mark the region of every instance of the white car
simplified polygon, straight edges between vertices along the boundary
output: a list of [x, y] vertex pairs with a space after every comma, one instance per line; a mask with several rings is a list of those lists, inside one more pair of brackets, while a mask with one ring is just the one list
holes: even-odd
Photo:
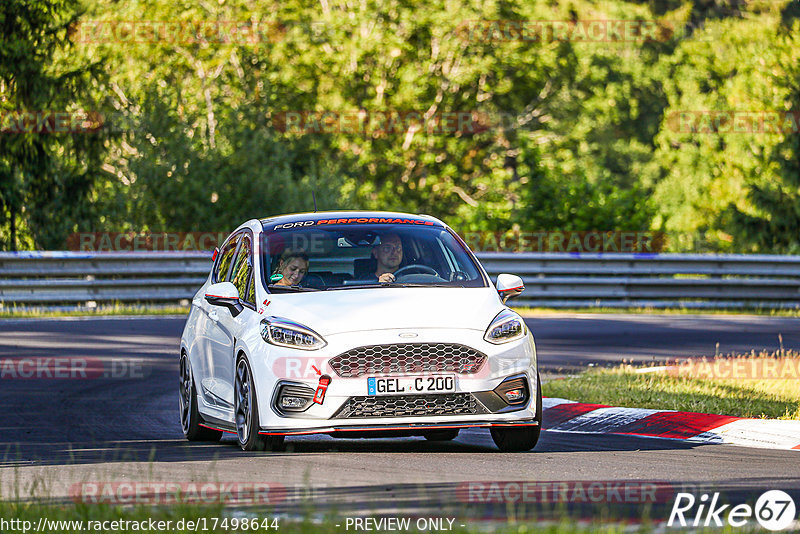
[[338, 437], [422, 436], [431, 440], [453, 440], [462, 428], [488, 428], [496, 445], [503, 451], [526, 451], [536, 446], [542, 422], [542, 399], [534, 340], [523, 319], [504, 304], [507, 298], [524, 290], [520, 277], [500, 274], [496, 288], [464, 242], [446, 225], [434, 217], [382, 212], [321, 212], [272, 217], [243, 223], [214, 254], [214, 263], [206, 282], [195, 295], [182, 337], [180, 351], [180, 407], [182, 428], [187, 440], [218, 441], [223, 432], [234, 433], [245, 451], [282, 448], [286, 436], [322, 433]]

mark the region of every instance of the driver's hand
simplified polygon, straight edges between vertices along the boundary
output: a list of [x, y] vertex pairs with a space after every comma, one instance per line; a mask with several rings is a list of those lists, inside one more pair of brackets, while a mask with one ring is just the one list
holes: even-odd
[[393, 273], [383, 273], [377, 280], [381, 283], [392, 283], [395, 281], [395, 277]]

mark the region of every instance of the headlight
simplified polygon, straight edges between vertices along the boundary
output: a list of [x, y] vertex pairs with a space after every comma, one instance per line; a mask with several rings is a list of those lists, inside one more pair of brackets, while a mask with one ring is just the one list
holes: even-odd
[[309, 328], [289, 320], [277, 317], [269, 317], [261, 321], [261, 334], [263, 339], [267, 342], [274, 345], [305, 350], [317, 350], [326, 346], [327, 342], [318, 334]]
[[497, 315], [489, 326], [484, 336], [485, 341], [495, 344], [501, 344], [520, 339], [526, 334], [526, 328], [523, 319], [516, 313], [508, 309], [502, 311]]

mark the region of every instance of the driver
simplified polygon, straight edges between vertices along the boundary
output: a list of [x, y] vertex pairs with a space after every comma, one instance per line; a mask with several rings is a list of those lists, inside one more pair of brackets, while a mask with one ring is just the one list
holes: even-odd
[[375, 276], [380, 283], [393, 283], [395, 279], [394, 271], [398, 269], [403, 259], [403, 248], [402, 241], [399, 235], [391, 233], [382, 236], [380, 244], [373, 248], [372, 255], [377, 260], [377, 267], [375, 272]]

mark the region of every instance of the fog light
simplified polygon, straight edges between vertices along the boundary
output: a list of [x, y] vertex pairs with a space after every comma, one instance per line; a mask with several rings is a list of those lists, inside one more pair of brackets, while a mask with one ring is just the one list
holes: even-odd
[[279, 413], [284, 414], [298, 413], [307, 410], [312, 404], [312, 400], [315, 390], [307, 386], [299, 384], [283, 384], [274, 399], [273, 406]]
[[291, 409], [302, 409], [307, 402], [306, 398], [291, 396], [283, 396], [280, 400], [280, 404], [282, 408]]
[[521, 388], [517, 389], [514, 389], [504, 392], [506, 398], [509, 403], [514, 403], [525, 399], [525, 390]]
[[530, 393], [525, 376], [519, 376], [509, 377], [494, 389], [494, 393], [499, 397], [498, 401], [504, 402], [506, 406], [510, 406], [520, 407], [526, 403], [530, 397]]

